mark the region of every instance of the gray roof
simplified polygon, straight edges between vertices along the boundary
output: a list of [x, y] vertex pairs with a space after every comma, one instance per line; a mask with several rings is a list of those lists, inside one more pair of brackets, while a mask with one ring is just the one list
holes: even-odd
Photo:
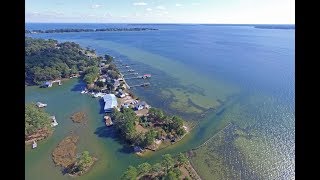
[[105, 103], [104, 108], [105, 111], [109, 111], [110, 110], [118, 105], [117, 100], [114, 94], [107, 94], [104, 96], [103, 97]]

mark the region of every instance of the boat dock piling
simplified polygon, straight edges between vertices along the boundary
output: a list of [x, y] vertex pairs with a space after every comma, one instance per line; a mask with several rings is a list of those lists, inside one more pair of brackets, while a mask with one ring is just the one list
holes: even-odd
[[139, 84], [130, 86], [131, 87], [140, 87], [138, 86], [142, 87], [149, 86], [151, 84], [149, 83], [141, 83], [143, 84]]
[[[129, 64], [124, 63], [120, 60], [116, 61], [118, 62], [114, 61], [116, 67], [117, 65], [120, 72], [121, 77], [122, 77], [124, 82], [127, 87], [127, 89], [130, 89], [132, 87], [142, 87], [149, 86], [150, 84], [149, 82], [145, 83], [138, 84], [130, 86], [128, 84], [126, 81], [126, 80], [135, 79], [146, 79], [151, 77], [151, 74], [146, 74], [138, 76], [131, 77], [127, 78], [124, 78], [124, 76], [132, 75], [136, 75], [140, 74], [134, 71], [136, 70], [132, 69], [128, 69], [130, 68]], [[122, 74], [122, 72], [121, 71], [127, 72], [129, 73]], [[134, 64], [130, 64], [131, 65], [133, 65]]]
[[131, 73], [123, 74], [123, 76], [134, 75], [138, 75], [140, 73], [135, 72]]

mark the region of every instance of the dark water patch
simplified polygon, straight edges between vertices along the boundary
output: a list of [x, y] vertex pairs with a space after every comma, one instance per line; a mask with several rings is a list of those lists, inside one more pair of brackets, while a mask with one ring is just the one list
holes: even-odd
[[118, 135], [117, 137], [117, 133], [115, 129], [111, 127], [103, 126], [96, 128], [95, 132], [93, 133], [95, 134], [99, 137], [104, 138], [108, 138], [117, 139]]
[[196, 108], [201, 110], [203, 112], [207, 111], [209, 108], [204, 108], [196, 104], [189, 98], [188, 99], [188, 105], [196, 107]]
[[103, 99], [101, 99], [103, 98], [99, 99], [99, 106], [100, 104], [99, 108], [100, 106], [99, 114], [105, 114], [104, 108], [104, 104], [105, 104]]
[[219, 112], [215, 113], [219, 116], [222, 115], [225, 110], [225, 108], [221, 109]]
[[127, 154], [131, 154], [134, 153], [134, 148], [131, 146], [126, 144], [122, 146], [123, 147], [117, 150], [117, 151], [121, 153]]
[[204, 89], [200, 87], [195, 84], [191, 84], [188, 86], [184, 86], [184, 88], [187, 92], [192, 94], [196, 93], [202, 95], [202, 96], [206, 96], [205, 91]]
[[69, 90], [73, 91], [80, 92], [86, 87], [86, 84], [82, 79], [78, 78], [77, 80], [77, 84], [76, 84]]
[[132, 146], [128, 145], [128, 142], [124, 141], [120, 136], [118, 131], [113, 127], [101, 126], [96, 129], [94, 133], [95, 134], [99, 137], [102, 138], [110, 138], [115, 141], [121, 144], [121, 148], [116, 151], [123, 153], [128, 154], [129, 154], [133, 153], [133, 149]]

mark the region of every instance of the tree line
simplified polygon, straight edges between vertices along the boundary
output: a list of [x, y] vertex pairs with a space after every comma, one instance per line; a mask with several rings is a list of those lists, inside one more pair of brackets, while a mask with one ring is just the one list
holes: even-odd
[[[149, 116], [138, 118], [132, 108], [123, 108], [119, 111], [114, 108], [111, 116], [114, 122], [114, 125], [120, 136], [123, 139], [128, 143], [132, 145], [141, 146], [139, 147], [145, 148], [153, 144], [156, 138], [161, 140], [164, 135], [166, 139], [168, 137], [175, 138], [180, 137], [186, 133], [183, 127], [183, 119], [178, 116], [169, 116], [164, 113], [161, 109], [153, 108], [149, 108]], [[135, 127], [136, 122], [140, 122], [140, 124], [147, 123], [153, 123], [153, 127], [149, 129], [146, 133], [138, 133]]]
[[104, 59], [101, 57], [88, 57], [87, 54], [93, 51], [88, 49], [86, 50], [81, 48], [80, 45], [73, 42], [68, 42], [58, 43], [56, 40], [48, 39], [49, 40], [26, 37], [25, 40], [25, 85], [39, 85], [46, 81], [51, 80], [62, 78], [67, 78], [74, 74], [78, 73], [94, 66], [98, 67], [99, 60]]
[[62, 29], [57, 29], [39, 30], [25, 30], [26, 35], [27, 34], [36, 33], [60, 33], [77, 32], [94, 32], [111, 31], [140, 31], [153, 30], [157, 30], [159, 29], [151, 28], [107, 28], [89, 29], [84, 29], [78, 28], [80, 29], [69, 28], [66, 28]]
[[43, 110], [44, 109], [37, 108], [35, 104], [31, 103], [32, 104], [26, 104], [25, 107], [25, 136], [27, 136], [36, 132], [40, 130], [45, 128], [48, 129], [52, 129], [51, 124], [50, 115]]
[[[162, 156], [162, 158], [161, 162], [156, 163], [152, 165], [147, 162], [140, 164], [136, 167], [132, 166], [129, 166], [125, 172], [123, 174], [121, 178], [122, 180], [153, 179], [178, 180], [182, 173], [179, 168], [180, 167], [187, 164], [188, 163], [188, 159], [187, 158], [183, 153], [180, 153], [174, 157], [173, 158], [170, 154], [166, 154]], [[184, 178], [187, 179], [189, 178]]]

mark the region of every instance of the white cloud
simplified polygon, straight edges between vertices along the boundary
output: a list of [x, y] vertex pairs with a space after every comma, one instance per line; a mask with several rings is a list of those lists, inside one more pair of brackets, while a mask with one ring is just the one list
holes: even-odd
[[200, 5], [200, 3], [191, 3], [191, 5], [195, 6]]
[[181, 7], [183, 5], [178, 3], [174, 5], [177, 7]]
[[163, 6], [162, 5], [155, 7], [160, 10], [164, 10], [167, 9]]
[[93, 9], [96, 9], [102, 7], [103, 5], [98, 4], [94, 4], [90, 7]]
[[134, 2], [133, 5], [136, 6], [144, 6], [148, 4], [144, 2], [143, 2]]
[[152, 11], [152, 9], [150, 8], [145, 9], [148, 11]]

